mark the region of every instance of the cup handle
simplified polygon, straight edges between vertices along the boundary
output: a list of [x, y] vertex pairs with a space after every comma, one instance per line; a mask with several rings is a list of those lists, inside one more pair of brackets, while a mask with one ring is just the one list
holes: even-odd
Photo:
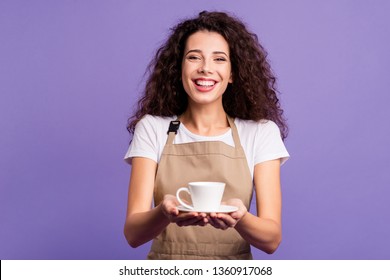
[[183, 191], [187, 192], [190, 196], [191, 194], [188, 188], [186, 187], [181, 187], [183, 188], [179, 188], [176, 193], [176, 197], [180, 204], [186, 208], [191, 209], [189, 210], [193, 210], [194, 208], [194, 207], [189, 205], [182, 201], [179, 195], [180, 192]]

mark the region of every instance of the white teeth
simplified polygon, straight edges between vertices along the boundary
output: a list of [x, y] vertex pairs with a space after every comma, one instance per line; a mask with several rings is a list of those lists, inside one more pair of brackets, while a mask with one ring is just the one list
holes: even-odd
[[198, 80], [196, 80], [195, 83], [200, 86], [212, 86], [216, 83], [214, 81]]

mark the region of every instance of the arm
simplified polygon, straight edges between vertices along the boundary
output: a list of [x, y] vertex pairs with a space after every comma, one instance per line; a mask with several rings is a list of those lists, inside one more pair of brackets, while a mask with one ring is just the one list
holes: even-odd
[[205, 217], [197, 213], [186, 213], [180, 214], [176, 207], [178, 204], [175, 197], [171, 195], [166, 195], [162, 203], [153, 208], [152, 207], [154, 185], [157, 168], [157, 163], [150, 159], [138, 157], [132, 159], [132, 165], [131, 176], [129, 186], [127, 214], [124, 229], [125, 236], [130, 246], [137, 247], [149, 241], [161, 233], [171, 222], [176, 222], [179, 226], [196, 225], [205, 225]]
[[127, 213], [124, 230], [125, 236], [129, 244], [133, 247], [137, 247], [142, 244], [147, 242], [156, 236], [169, 224], [169, 220], [165, 217], [159, 207], [151, 208], [153, 196], [154, 181], [157, 165], [154, 161], [146, 158], [133, 158], [132, 163], [131, 176], [129, 185]]
[[254, 178], [256, 194], [257, 217], [248, 212], [238, 223], [235, 227], [242, 237], [255, 247], [264, 251], [267, 253], [273, 253], [278, 247], [281, 241], [282, 236], [281, 231], [281, 201], [280, 178], [280, 160], [273, 160], [255, 165]]
[[280, 178], [280, 160], [276, 159], [255, 165], [254, 175], [254, 179], [256, 191], [257, 211], [257, 216], [247, 212], [246, 208], [240, 200], [233, 200], [228, 203], [234, 203], [240, 209], [230, 215], [222, 214], [216, 214], [216, 218], [212, 223], [215, 227], [216, 219], [221, 219], [217, 227], [224, 228], [221, 224], [222, 220], [226, 227], [234, 227], [244, 239], [257, 248], [269, 254], [273, 253], [277, 248], [281, 241], [281, 201]]

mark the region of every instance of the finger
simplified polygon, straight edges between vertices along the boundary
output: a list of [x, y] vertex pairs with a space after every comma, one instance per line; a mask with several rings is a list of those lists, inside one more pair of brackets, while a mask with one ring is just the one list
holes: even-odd
[[182, 220], [177, 221], [176, 224], [181, 227], [184, 226], [194, 225], [195, 224], [202, 220], [202, 218], [200, 217], [195, 217], [193, 218]]
[[236, 211], [232, 213], [231, 212], [230, 216], [235, 219], [237, 220], [241, 219], [244, 215], [243, 211]]
[[168, 213], [174, 216], [178, 216], [179, 214], [179, 210], [175, 207], [170, 208], [168, 209]]
[[199, 221], [191, 225], [196, 226], [202, 226], [202, 227], [207, 225], [208, 224], [208, 220], [206, 219], [200, 219]]
[[199, 217], [200, 219], [203, 218], [207, 218], [207, 214], [202, 212], [188, 212], [182, 211], [184, 212], [179, 211], [179, 216], [183, 218], [183, 219], [195, 217]]
[[209, 224], [215, 228], [218, 229], [220, 229], [220, 224], [213, 219], [210, 219]]
[[213, 212], [209, 214], [210, 217], [215, 219], [216, 217], [217, 219], [217, 213]]
[[206, 218], [208, 215], [206, 213], [202, 212], [198, 212], [198, 215], [204, 218]]
[[210, 224], [214, 226], [214, 227], [219, 229], [226, 230], [229, 226], [222, 220], [218, 218], [211, 218], [209, 222], [210, 222]]
[[230, 227], [234, 227], [237, 222], [238, 221], [229, 215], [225, 214], [218, 214], [217, 217], [219, 220], [223, 221], [224, 224], [226, 224], [226, 226]]
[[204, 217], [200, 215], [196, 212], [179, 212], [179, 215], [177, 217], [177, 221], [183, 221], [193, 219], [201, 219]]
[[204, 226], [208, 224], [209, 223], [209, 219], [206, 218], [208, 217], [204, 217], [201, 215], [199, 215], [193, 218], [181, 218], [178, 221], [181, 226]]

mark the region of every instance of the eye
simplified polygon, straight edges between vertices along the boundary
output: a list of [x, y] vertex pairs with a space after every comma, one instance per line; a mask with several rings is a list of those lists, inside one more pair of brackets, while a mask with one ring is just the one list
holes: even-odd
[[189, 60], [200, 60], [200, 57], [193, 55], [191, 55], [186, 58]]
[[217, 57], [216, 59], [215, 57], [215, 61], [220, 62], [224, 62], [228, 60], [224, 57]]

